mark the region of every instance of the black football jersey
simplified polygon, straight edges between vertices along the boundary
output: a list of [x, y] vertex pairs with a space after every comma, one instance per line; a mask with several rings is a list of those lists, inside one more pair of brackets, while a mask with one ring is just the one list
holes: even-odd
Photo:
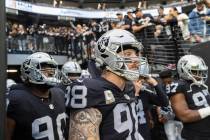
[[134, 94], [134, 87], [132, 83], [128, 82], [126, 84], [125, 90], [121, 91], [117, 86], [103, 78], [98, 78], [94, 79], [86, 79], [81, 83], [78, 84], [74, 83], [71, 87], [71, 101], [68, 106], [72, 109], [77, 109], [93, 107], [98, 109], [102, 114], [102, 121], [100, 125], [100, 139], [103, 140], [141, 140], [142, 138], [138, 131], [138, 122], [136, 114], [136, 105], [135, 101], [136, 101]]
[[12, 140], [65, 140], [67, 135], [66, 134], [66, 116], [65, 111], [64, 96], [63, 92], [59, 89], [58, 88], [54, 88], [50, 89], [50, 101], [48, 102], [44, 102], [38, 97], [32, 94], [30, 90], [26, 87], [24, 88], [26, 89], [20, 88], [22, 89], [11, 90], [9, 94], [9, 102], [7, 110], [7, 117], [12, 119], [15, 120], [16, 124], [14, 132], [12, 138]]
[[151, 105], [164, 106], [168, 106], [168, 100], [166, 95], [161, 85], [159, 84], [156, 86], [155, 86], [154, 90], [150, 90], [146, 91], [146, 90], [140, 92], [137, 103], [137, 115], [139, 122], [139, 131], [141, 135], [142, 135], [145, 140], [149, 140], [151, 139], [150, 134], [150, 130], [148, 126], [149, 126], [148, 122], [148, 118], [149, 118], [148, 114], [150, 110]]
[[[170, 92], [168, 92], [169, 96], [170, 97], [176, 95], [177, 93], [181, 93], [184, 94], [185, 98], [189, 108], [193, 110], [197, 110], [202, 108], [207, 107], [210, 105], [210, 96], [208, 90], [204, 87], [202, 86], [192, 85], [190, 88], [191, 82], [182, 80], [178, 80], [180, 81], [173, 82], [170, 87]], [[206, 118], [192, 123], [182, 123], [184, 124], [184, 128], [183, 129], [182, 134], [184, 138], [186, 137], [188, 138], [189, 136], [193, 138], [195, 136], [199, 136], [197, 137], [204, 138], [202, 137], [209, 138], [206, 140], [209, 140], [210, 136], [210, 128], [209, 130], [210, 122], [210, 116]]]
[[58, 86], [57, 84], [57, 88], [59, 88], [64, 92], [65, 96], [65, 105], [67, 106], [69, 104], [70, 98], [70, 94], [69, 96], [70, 92], [70, 85], [59, 84]]

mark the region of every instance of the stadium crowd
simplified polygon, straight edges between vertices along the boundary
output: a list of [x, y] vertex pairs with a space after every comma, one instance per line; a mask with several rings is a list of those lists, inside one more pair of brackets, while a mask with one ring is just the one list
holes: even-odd
[[157, 43], [161, 43], [165, 39], [171, 40], [175, 39], [179, 41], [184, 41], [188, 43], [197, 43], [204, 42], [209, 40], [210, 30], [209, 17], [210, 11], [206, 5], [202, 2], [196, 3], [196, 8], [191, 11], [188, 15], [184, 13], [180, 13], [175, 7], [171, 7], [167, 15], [164, 11], [164, 7], [160, 6], [158, 10], [159, 15], [156, 17], [154, 17], [148, 13], [144, 14], [142, 10], [138, 8], [133, 11], [129, 10], [124, 16], [123, 13], [117, 13], [117, 19], [92, 20], [86, 21], [88, 20], [78, 22], [76, 21], [70, 21], [69, 25], [62, 26], [41, 24], [24, 25], [24, 23], [20, 23], [9, 21], [7, 23], [7, 44], [8, 52], [16, 52], [14, 53], [41, 51], [47, 52], [53, 54], [68, 54], [72, 57], [81, 57], [83, 58], [90, 57], [91, 49], [94, 45], [97, 39], [104, 33], [109, 30], [114, 29], [124, 29], [134, 33], [135, 36], [141, 41], [146, 38], [150, 38], [157, 41]]

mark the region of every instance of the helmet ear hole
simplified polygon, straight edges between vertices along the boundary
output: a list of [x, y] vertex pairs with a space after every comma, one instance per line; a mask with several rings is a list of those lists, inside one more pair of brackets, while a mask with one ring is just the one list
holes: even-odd
[[181, 70], [182, 74], [184, 71], [182, 67]]

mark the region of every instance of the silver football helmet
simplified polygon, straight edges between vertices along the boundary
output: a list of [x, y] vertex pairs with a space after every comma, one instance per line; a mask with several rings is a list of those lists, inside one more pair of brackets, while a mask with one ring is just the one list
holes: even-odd
[[181, 57], [178, 62], [177, 67], [178, 73], [180, 77], [186, 80], [190, 80], [194, 83], [198, 85], [205, 85], [205, 81], [207, 80], [208, 76], [208, 66], [207, 66], [202, 58], [198, 56], [194, 55], [186, 55], [182, 57]]
[[149, 65], [147, 59], [142, 57], [141, 61], [142, 59], [141, 64], [139, 67], [139, 70], [140, 76], [145, 77], [149, 77], [150, 73], [150, 70]]
[[[53, 86], [57, 84], [58, 82], [57, 76], [58, 74], [58, 67], [57, 63], [54, 59], [53, 57], [46, 53], [42, 52], [37, 52], [27, 57], [23, 63], [22, 62], [21, 69], [21, 77], [24, 82], [27, 82], [35, 84], [45, 84], [51, 86]], [[47, 65], [53, 73], [54, 74], [50, 74], [50, 76], [46, 76], [43, 72], [43, 69], [44, 65]]]
[[91, 76], [88, 70], [82, 70], [80, 78], [84, 79], [89, 78], [91, 78]]
[[18, 84], [12, 79], [7, 79], [6, 84], [7, 91], [11, 90], [10, 89], [10, 87], [13, 87], [11, 86]]
[[[71, 82], [71, 80], [75, 80], [75, 78], [79, 78], [81, 74], [82, 71], [80, 66], [77, 62], [69, 61], [65, 63], [62, 68], [61, 73], [62, 71], [62, 77], [63, 75], [62, 80], [62, 82], [65, 84], [67, 84]], [[69, 77], [74, 77], [73, 79], [69, 79]]]
[[140, 58], [142, 57], [131, 58], [125, 57], [118, 55], [118, 52], [122, 52], [127, 47], [131, 48], [138, 51], [139, 52], [141, 51], [143, 47], [141, 43], [137, 41], [136, 37], [128, 31], [120, 29], [115, 29], [107, 32], [100, 37], [95, 47], [95, 52], [96, 62], [102, 65], [106, 66], [107, 69], [116, 74], [123, 77], [128, 80], [135, 80], [139, 78], [139, 72], [137, 67], [137, 70], [129, 70], [129, 69], [126, 64], [132, 61], [132, 59], [135, 59], [139, 61], [140, 62], [141, 61]]

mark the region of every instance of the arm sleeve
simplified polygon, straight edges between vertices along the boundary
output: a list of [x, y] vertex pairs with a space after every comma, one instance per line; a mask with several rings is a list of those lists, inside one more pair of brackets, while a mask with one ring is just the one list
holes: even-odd
[[154, 87], [154, 88], [157, 94], [148, 93], [150, 94], [148, 94], [149, 98], [149, 102], [156, 105], [161, 106], [165, 106], [165, 107], [169, 105], [169, 102], [166, 94], [163, 89], [163, 87], [159, 84]]
[[191, 12], [189, 15], [189, 19], [190, 19], [189, 23], [189, 27], [190, 33], [194, 35], [195, 34], [197, 34], [196, 30], [197, 31], [198, 31], [197, 26], [199, 25], [196, 25], [196, 20], [197, 20], [195, 16], [195, 15], [196, 14]]
[[7, 117], [8, 117], [16, 121], [17, 121], [18, 115], [19, 111], [20, 113], [19, 106], [18, 97], [14, 95], [17, 93], [11, 92], [13, 93], [9, 93], [8, 98], [9, 104], [8, 102], [7, 113]]

